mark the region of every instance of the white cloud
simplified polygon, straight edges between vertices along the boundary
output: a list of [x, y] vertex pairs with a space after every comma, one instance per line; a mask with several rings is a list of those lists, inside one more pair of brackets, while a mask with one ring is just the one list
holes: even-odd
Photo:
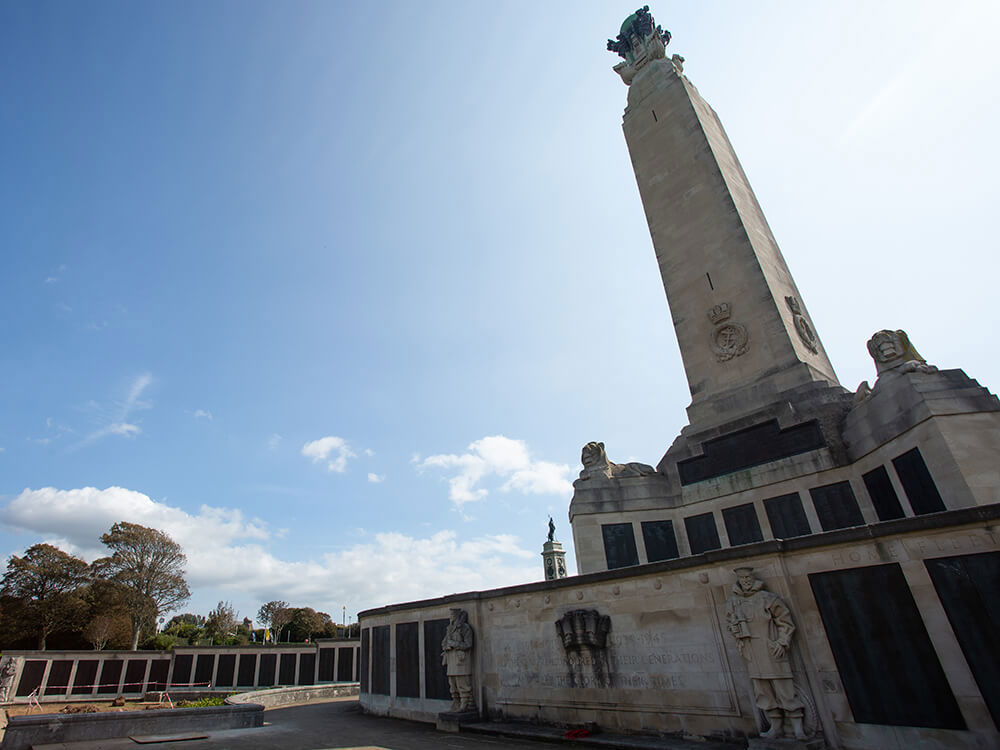
[[145, 389], [151, 384], [152, 380], [151, 374], [147, 372], [136, 377], [130, 385], [123, 409], [126, 413], [137, 407], [144, 408], [148, 408], [148, 404], [143, 402], [139, 402], [139, 399]]
[[363, 536], [364, 542], [308, 560], [282, 560], [266, 547], [279, 532], [272, 533], [261, 520], [245, 518], [240, 510], [202, 506], [196, 515], [154, 500], [142, 493], [118, 487], [59, 490], [50, 487], [25, 490], [0, 512], [0, 522], [41, 535], [46, 541], [90, 560], [107, 553], [97, 540], [113, 523], [123, 520], [163, 530], [182, 546], [188, 559], [187, 579], [197, 599], [200, 589], [218, 589], [229, 598], [258, 603], [278, 598], [329, 612], [338, 612], [345, 603], [352, 613], [370, 607], [461, 592], [517, 584], [541, 579], [541, 568], [535, 564], [536, 552], [520, 548], [517, 537], [499, 534], [460, 540], [454, 531], [443, 530], [421, 538], [393, 532]]
[[133, 437], [141, 432], [141, 428], [134, 424], [126, 423], [115, 423], [108, 426], [106, 430], [108, 434], [115, 434], [129, 437]]
[[367, 457], [371, 457], [375, 456], [375, 452], [371, 449], [365, 448], [364, 453]]
[[0, 521], [20, 529], [37, 532], [46, 537], [62, 540], [72, 551], [90, 560], [105, 553], [98, 539], [115, 523], [123, 520], [163, 530], [189, 551], [227, 545], [238, 539], [264, 540], [270, 537], [266, 525], [258, 519], [246, 520], [241, 511], [202, 506], [196, 515], [152, 499], [142, 493], [118, 487], [110, 487], [102, 490], [92, 487], [68, 490], [46, 487], [35, 490], [25, 489], [0, 512]]
[[380, 483], [384, 481], [386, 475], [380, 475], [373, 473], [368, 473], [367, 478], [370, 483]]
[[500, 486], [501, 491], [517, 491], [529, 494], [567, 494], [572, 492], [572, 486], [568, 478], [571, 471], [569, 465], [533, 460], [524, 441], [511, 439], [500, 435], [482, 438], [470, 444], [467, 452], [461, 455], [449, 454], [434, 455], [421, 460], [416, 455], [413, 460], [419, 470], [442, 469], [453, 474], [449, 479], [449, 497], [458, 508], [466, 503], [480, 500], [488, 495], [488, 490], [479, 484], [492, 475], [505, 480]]
[[147, 372], [137, 376], [129, 383], [124, 400], [115, 403], [112, 409], [103, 409], [97, 402], [90, 401], [89, 406], [99, 412], [99, 420], [105, 423], [82, 439], [75, 447], [79, 448], [109, 435], [118, 435], [126, 437], [134, 437], [141, 432], [141, 428], [133, 422], [129, 421], [131, 415], [138, 410], [151, 408], [151, 402], [141, 400], [141, 396], [153, 381], [152, 375]]
[[343, 473], [346, 469], [348, 460], [357, 456], [351, 449], [347, 441], [342, 438], [334, 436], [328, 436], [306, 443], [301, 450], [302, 455], [312, 459], [314, 463], [326, 461], [328, 470], [332, 472]]
[[196, 409], [193, 415], [196, 419], [203, 418], [212, 421], [213, 417], [210, 411], [205, 410], [201, 409]]
[[282, 435], [275, 433], [273, 433], [268, 440], [267, 444], [269, 449], [273, 451], [277, 449], [283, 439]]

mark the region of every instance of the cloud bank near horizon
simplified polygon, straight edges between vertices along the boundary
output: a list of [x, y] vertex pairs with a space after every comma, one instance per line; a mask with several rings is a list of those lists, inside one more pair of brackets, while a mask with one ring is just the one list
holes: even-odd
[[337, 615], [346, 604], [352, 612], [393, 603], [528, 582], [539, 578], [534, 552], [522, 548], [516, 536], [495, 533], [461, 540], [454, 530], [439, 530], [420, 538], [397, 532], [366, 533], [359, 543], [306, 560], [284, 560], [269, 550], [269, 542], [283, 535], [259, 519], [245, 517], [241, 510], [202, 505], [196, 514], [155, 500], [140, 492], [119, 487], [62, 490], [48, 487], [24, 490], [0, 511], [0, 522], [22, 531], [37, 534], [45, 541], [90, 561], [107, 553], [98, 540], [115, 523], [122, 520], [163, 530], [181, 545], [188, 559], [187, 580], [194, 593], [208, 589], [225, 593], [226, 598], [263, 603], [277, 598]]

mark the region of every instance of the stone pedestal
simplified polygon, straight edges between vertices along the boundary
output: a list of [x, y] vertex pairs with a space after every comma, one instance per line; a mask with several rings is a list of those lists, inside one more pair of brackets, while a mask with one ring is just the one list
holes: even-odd
[[544, 542], [542, 554], [545, 576], [545, 580], [555, 580], [568, 577], [565, 561], [565, 552], [560, 542], [552, 540]]
[[791, 738], [768, 739], [759, 737], [748, 739], [747, 750], [826, 750], [826, 742], [821, 738], [813, 738], [802, 740]]
[[479, 721], [480, 717], [477, 710], [469, 710], [465, 711], [454, 711], [442, 712], [437, 715], [436, 730], [456, 733], [460, 731], [460, 725], [464, 723], [473, 723]]

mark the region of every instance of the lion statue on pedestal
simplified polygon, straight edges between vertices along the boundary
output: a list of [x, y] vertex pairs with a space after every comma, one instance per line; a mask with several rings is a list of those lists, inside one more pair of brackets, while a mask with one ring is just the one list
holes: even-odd
[[581, 461], [584, 467], [579, 476], [579, 480], [587, 480], [593, 478], [617, 478], [646, 476], [656, 474], [656, 470], [650, 465], [634, 462], [623, 464], [615, 464], [608, 459], [604, 443], [591, 441], [582, 448]]

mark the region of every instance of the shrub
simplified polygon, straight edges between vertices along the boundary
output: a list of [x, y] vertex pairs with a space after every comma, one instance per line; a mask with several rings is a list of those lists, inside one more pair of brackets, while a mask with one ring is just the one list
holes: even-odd
[[220, 706], [225, 705], [225, 698], [220, 696], [206, 696], [199, 699], [190, 701], [187, 700], [178, 702], [176, 705], [181, 708], [192, 707], [201, 707]]

